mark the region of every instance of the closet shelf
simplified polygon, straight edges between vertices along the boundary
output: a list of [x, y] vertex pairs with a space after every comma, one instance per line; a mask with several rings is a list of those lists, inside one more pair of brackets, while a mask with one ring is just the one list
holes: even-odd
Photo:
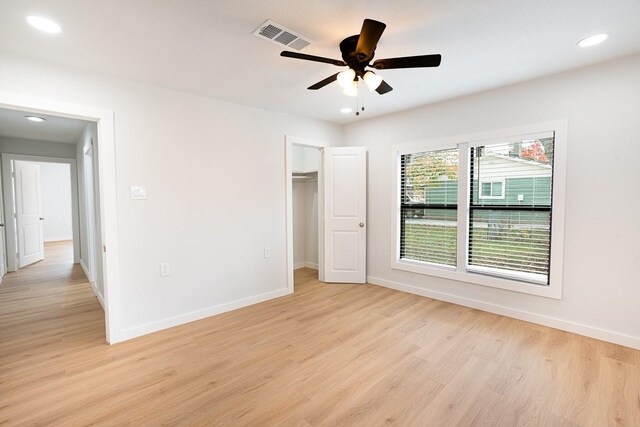
[[291, 177], [295, 180], [304, 180], [306, 181], [317, 180], [318, 171], [310, 171], [308, 172], [293, 172]]

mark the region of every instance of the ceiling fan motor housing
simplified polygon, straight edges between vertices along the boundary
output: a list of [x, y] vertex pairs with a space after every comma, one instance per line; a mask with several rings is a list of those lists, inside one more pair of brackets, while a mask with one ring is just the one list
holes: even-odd
[[368, 66], [370, 59], [374, 57], [375, 50], [370, 57], [366, 57], [361, 60], [356, 52], [356, 47], [359, 39], [359, 35], [354, 35], [344, 39], [339, 45], [343, 60], [351, 68], [352, 68], [361, 78], [365, 71], [365, 67]]

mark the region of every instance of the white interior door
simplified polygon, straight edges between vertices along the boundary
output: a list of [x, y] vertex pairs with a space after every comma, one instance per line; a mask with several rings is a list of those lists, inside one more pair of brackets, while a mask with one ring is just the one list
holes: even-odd
[[18, 255], [18, 269], [44, 259], [43, 224], [41, 194], [40, 166], [32, 162], [15, 161], [15, 180], [16, 216]]
[[[0, 281], [7, 271], [6, 260], [6, 239], [5, 226], [4, 203], [3, 196], [4, 195], [0, 194]], [[2, 188], [1, 175], [0, 176], [0, 188]]]
[[362, 147], [328, 147], [323, 149], [324, 185], [324, 281], [329, 282], [352, 283], [366, 283], [366, 149]]

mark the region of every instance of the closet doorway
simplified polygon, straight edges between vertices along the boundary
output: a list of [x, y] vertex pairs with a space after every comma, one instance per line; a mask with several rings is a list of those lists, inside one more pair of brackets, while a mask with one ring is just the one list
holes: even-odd
[[297, 276], [304, 276], [309, 278], [318, 276], [319, 236], [319, 220], [318, 175], [320, 167], [321, 153], [318, 148], [305, 146], [292, 146], [292, 181], [293, 235], [294, 281]]
[[287, 287], [292, 293], [294, 289], [294, 270], [297, 277], [303, 276], [323, 281], [324, 252], [323, 239], [324, 230], [321, 212], [323, 212], [323, 185], [322, 150], [331, 144], [325, 142], [286, 135], [285, 144], [285, 157], [287, 220]]

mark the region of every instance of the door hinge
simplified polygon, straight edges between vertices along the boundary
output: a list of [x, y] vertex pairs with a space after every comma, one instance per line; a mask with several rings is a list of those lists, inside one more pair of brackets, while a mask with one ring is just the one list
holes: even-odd
[[105, 252], [108, 250], [106, 249], [106, 245], [103, 245], [103, 252], [107, 253]]

